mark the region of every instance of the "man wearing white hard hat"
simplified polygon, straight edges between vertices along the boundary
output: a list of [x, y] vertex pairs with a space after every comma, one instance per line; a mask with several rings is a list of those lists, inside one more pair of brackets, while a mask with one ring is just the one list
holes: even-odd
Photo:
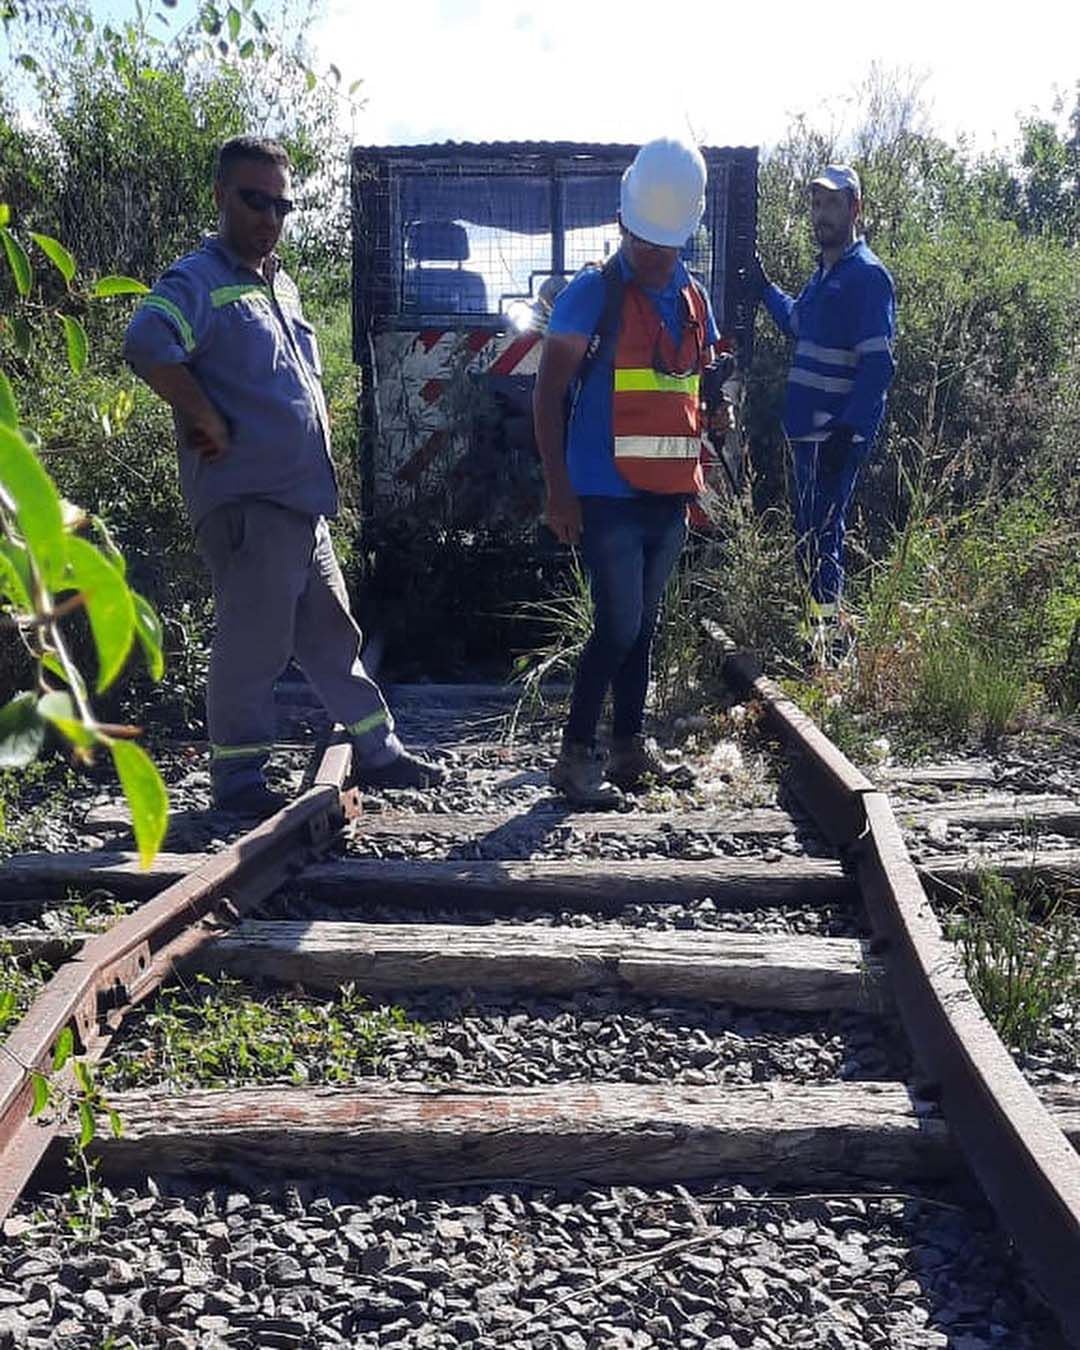
[[884, 416], [887, 391], [894, 373], [895, 296], [891, 275], [858, 233], [862, 194], [858, 174], [849, 166], [831, 165], [811, 181], [811, 224], [821, 250], [818, 267], [796, 299], [768, 280], [758, 260], [757, 277], [762, 300], [779, 329], [796, 341], [787, 384], [783, 424], [793, 452], [794, 512], [799, 570], [808, 590], [810, 639], [814, 653], [827, 661], [843, 654], [849, 644], [841, 620], [845, 519], [860, 470], [870, 453]]
[[[621, 248], [603, 267], [589, 266], [575, 276], [555, 300], [542, 352], [534, 396], [534, 418], [547, 489], [545, 520], [561, 542], [581, 547], [594, 601], [593, 630], [578, 663], [570, 712], [551, 782], [575, 804], [599, 807], [618, 805], [623, 793], [647, 782], [689, 782], [687, 771], [667, 765], [642, 735], [652, 641], [664, 588], [686, 539], [687, 505], [702, 488], [700, 379], [719, 335], [706, 292], [685, 269], [679, 254], [703, 219], [707, 168], [696, 146], [661, 138], [642, 147], [623, 176], [620, 193]], [[598, 723], [609, 688], [613, 704], [611, 755], [606, 765], [596, 743]]]

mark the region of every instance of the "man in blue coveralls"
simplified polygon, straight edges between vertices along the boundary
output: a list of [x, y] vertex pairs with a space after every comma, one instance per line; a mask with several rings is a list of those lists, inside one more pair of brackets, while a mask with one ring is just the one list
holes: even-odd
[[860, 470], [870, 454], [884, 416], [887, 391], [895, 369], [892, 351], [895, 328], [894, 286], [889, 272], [858, 234], [862, 192], [857, 174], [848, 166], [830, 165], [811, 182], [811, 223], [821, 253], [817, 269], [796, 299], [771, 282], [757, 260], [757, 279], [762, 300], [779, 329], [796, 343], [788, 376], [783, 423], [793, 454], [795, 524], [799, 572], [808, 589], [811, 649], [820, 659], [836, 659], [846, 648], [846, 635], [841, 623], [845, 518]]
[[435, 787], [444, 776], [441, 769], [404, 751], [379, 687], [363, 668], [360, 640], [326, 522], [337, 513], [338, 497], [315, 332], [302, 316], [299, 292], [274, 253], [289, 211], [290, 164], [285, 149], [271, 141], [237, 136], [220, 147], [214, 185], [219, 231], [167, 270], [136, 312], [126, 334], [124, 355], [136, 373], [171, 406], [176, 423], [181, 487], [201, 552], [212, 576], [216, 619], [206, 700], [215, 807], [251, 817], [269, 817], [288, 800], [267, 787], [262, 774], [275, 736], [274, 682], [294, 656], [333, 719], [344, 724], [353, 744], [355, 780], [368, 787]]
[[[593, 597], [593, 630], [579, 659], [569, 717], [550, 781], [575, 805], [599, 807], [618, 805], [623, 793], [647, 782], [687, 783], [686, 768], [666, 764], [642, 735], [652, 641], [665, 585], [686, 540], [688, 503], [700, 488], [700, 377], [719, 335], [706, 292], [688, 275], [679, 255], [703, 215], [706, 166], [697, 147], [662, 138], [644, 145], [622, 179], [620, 197], [621, 248], [608, 265], [583, 269], [558, 295], [548, 326], [534, 393], [534, 418], [547, 489], [545, 520], [561, 542], [581, 546]], [[613, 705], [611, 757], [606, 764], [596, 745], [597, 725], [609, 687]]]

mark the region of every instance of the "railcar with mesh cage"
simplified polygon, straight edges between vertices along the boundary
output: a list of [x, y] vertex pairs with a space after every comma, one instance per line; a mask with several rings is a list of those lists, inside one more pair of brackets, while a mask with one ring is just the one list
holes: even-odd
[[[480, 603], [492, 616], [524, 598], [514, 578], [541, 573], [555, 550], [538, 527], [543, 484], [532, 429], [531, 396], [546, 319], [558, 290], [586, 263], [603, 261], [618, 245], [619, 181], [637, 146], [568, 143], [453, 144], [357, 148], [352, 151], [353, 305], [354, 356], [361, 373], [359, 410], [364, 552], [375, 559], [379, 608], [384, 608], [387, 588], [400, 590], [406, 571], [429, 573], [428, 562], [438, 559], [437, 611], [444, 617], [460, 596], [443, 593], [457, 561], [472, 577], [466, 588], [471, 611]], [[745, 278], [756, 244], [757, 149], [702, 147], [709, 173], [705, 216], [683, 255], [708, 289], [737, 377], [749, 362], [754, 306]], [[502, 583], [480, 600], [476, 578], [489, 575], [493, 562]]]

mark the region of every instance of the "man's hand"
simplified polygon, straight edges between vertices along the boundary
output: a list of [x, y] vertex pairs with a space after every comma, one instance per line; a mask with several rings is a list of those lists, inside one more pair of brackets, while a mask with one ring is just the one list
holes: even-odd
[[580, 500], [568, 485], [554, 490], [549, 487], [544, 513], [544, 521], [562, 544], [575, 545], [581, 537], [582, 523]]
[[747, 270], [747, 279], [755, 296], [759, 297], [772, 283], [764, 268], [760, 254], [755, 251], [752, 261]]
[[212, 406], [208, 405], [193, 415], [183, 417], [183, 429], [186, 442], [200, 457], [204, 462], [215, 462], [229, 449], [229, 432], [226, 422]]
[[820, 444], [818, 455], [818, 471], [820, 476], [833, 477], [839, 475], [844, 469], [850, 455], [854, 434], [851, 428], [844, 425], [838, 425], [833, 427], [827, 439]]

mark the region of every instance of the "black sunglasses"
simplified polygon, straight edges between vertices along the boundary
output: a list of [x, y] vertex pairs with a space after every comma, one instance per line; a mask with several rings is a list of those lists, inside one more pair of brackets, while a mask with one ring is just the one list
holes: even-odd
[[260, 190], [247, 188], [235, 188], [236, 193], [249, 209], [256, 212], [262, 213], [272, 209], [277, 216], [282, 219], [293, 211], [295, 204], [291, 199], [280, 197], [274, 197]]

